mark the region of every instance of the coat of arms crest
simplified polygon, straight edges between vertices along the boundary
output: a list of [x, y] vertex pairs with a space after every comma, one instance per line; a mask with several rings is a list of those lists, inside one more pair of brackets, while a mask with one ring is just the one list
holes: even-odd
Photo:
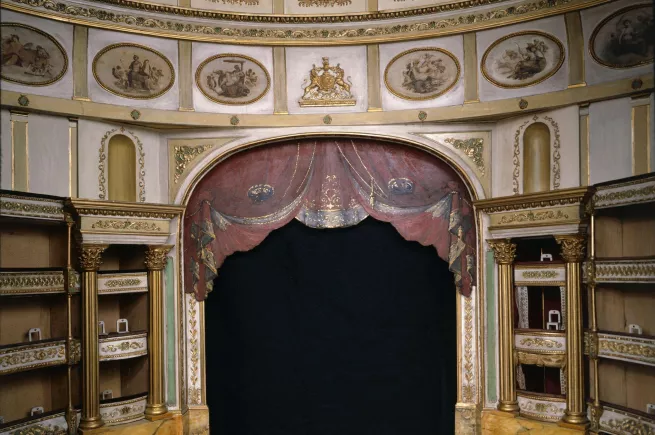
[[309, 79], [305, 79], [302, 85], [304, 89], [303, 95], [299, 102], [300, 107], [311, 106], [351, 106], [355, 105], [356, 101], [351, 92], [352, 83], [350, 77], [344, 78], [345, 73], [338, 63], [336, 66], [331, 66], [328, 57], [322, 57], [322, 66], [316, 66], [315, 63], [309, 73]]

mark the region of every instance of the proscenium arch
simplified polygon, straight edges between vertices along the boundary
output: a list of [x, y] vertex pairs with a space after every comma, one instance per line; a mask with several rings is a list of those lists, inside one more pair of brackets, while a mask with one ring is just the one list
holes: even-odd
[[[473, 291], [470, 297], [465, 297], [458, 293], [457, 304], [457, 398], [456, 411], [461, 411], [462, 418], [469, 420], [483, 402], [481, 373], [482, 353], [480, 349], [482, 345], [480, 327], [480, 307], [482, 303], [481, 292]], [[184, 369], [182, 375], [186, 379], [182, 384], [186, 390], [181, 394], [187, 401], [182, 405], [206, 410], [206, 399], [204, 307], [204, 301], [197, 302], [193, 294], [185, 293], [183, 275], [184, 268], [183, 245], [184, 224], [186, 209], [178, 222], [178, 242], [177, 256], [178, 268], [177, 279], [180, 291], [180, 316], [184, 316], [184, 342], [182, 356], [185, 360], [181, 365]], [[193, 175], [190, 182], [177, 193], [175, 202], [186, 207], [199, 181], [221, 163], [237, 153], [258, 147], [272, 145], [291, 140], [309, 139], [344, 139], [365, 138], [412, 147], [432, 155], [447, 164], [463, 182], [472, 201], [480, 199], [474, 183], [465, 170], [450, 157], [441, 152], [422, 143], [410, 139], [363, 133], [341, 132], [328, 133], [322, 132], [284, 135], [239, 144], [233, 148], [217, 153]], [[480, 272], [482, 250], [481, 246], [482, 234], [481, 222], [477, 214], [475, 218], [476, 236], [476, 277], [473, 288], [479, 288], [483, 278]], [[191, 321], [187, 318], [192, 311], [197, 317], [192, 319], [193, 327], [189, 327]], [[456, 412], [456, 428], [460, 413]], [[196, 365], [191, 367], [188, 360], [190, 354], [190, 363]]]

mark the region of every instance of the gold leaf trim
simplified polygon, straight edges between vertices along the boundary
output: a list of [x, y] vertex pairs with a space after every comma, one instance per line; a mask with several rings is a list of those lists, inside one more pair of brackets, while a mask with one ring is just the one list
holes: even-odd
[[558, 342], [554, 340], [546, 339], [535, 337], [530, 337], [520, 340], [519, 344], [526, 347], [533, 347], [531, 346], [540, 347], [545, 347], [551, 349], [555, 348], [560, 349], [563, 347], [562, 343]]
[[132, 287], [141, 284], [141, 280], [137, 279], [111, 279], [111, 280], [106, 281], [105, 286], [110, 288], [121, 287]]
[[549, 270], [541, 270], [537, 271], [522, 271], [522, 277], [528, 279], [547, 279], [556, 278], [558, 275], [557, 271]]
[[551, 210], [549, 211], [538, 211], [536, 212], [530, 211], [522, 213], [517, 213], [510, 216], [503, 216], [499, 222], [499, 224], [521, 223], [528, 222], [534, 222], [548, 220], [554, 220], [567, 219], [569, 218], [568, 214], [564, 213], [560, 210], [556, 212]]
[[45, 217], [41, 215], [56, 215], [63, 220], [64, 216], [63, 208], [55, 206], [48, 206], [25, 203], [13, 202], [2, 200], [0, 203], [0, 207], [3, 211], [12, 212], [19, 212], [23, 215], [35, 217]]
[[200, 155], [214, 146], [213, 144], [206, 144], [208, 145], [189, 146], [185, 145], [175, 146], [174, 149], [175, 166], [174, 183], [177, 184], [181, 176], [184, 172], [188, 164]]
[[160, 232], [161, 228], [155, 223], [139, 221], [121, 220], [113, 220], [105, 221], [99, 220], [91, 225], [92, 229], [124, 230], [135, 231], [147, 231]]
[[483, 155], [484, 145], [484, 140], [480, 138], [460, 139], [446, 138], [444, 142], [451, 144], [455, 149], [463, 151], [465, 155], [471, 159], [482, 176], [484, 176], [486, 171]]

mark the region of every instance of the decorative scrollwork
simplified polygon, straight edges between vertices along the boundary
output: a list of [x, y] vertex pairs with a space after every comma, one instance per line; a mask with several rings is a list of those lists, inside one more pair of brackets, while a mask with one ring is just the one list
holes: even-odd
[[111, 230], [134, 231], [156, 231], [158, 232], [162, 230], [156, 223], [150, 222], [139, 221], [119, 220], [114, 220], [104, 221], [100, 220], [92, 224], [91, 229], [107, 229]]
[[189, 163], [195, 159], [200, 155], [214, 146], [213, 144], [205, 144], [207, 145], [189, 146], [183, 145], [174, 147], [175, 170], [174, 179], [174, 183], [177, 184], [181, 176]]
[[559, 342], [554, 340], [539, 338], [541, 337], [527, 337], [520, 340], [519, 344], [526, 347], [533, 347], [531, 346], [540, 347], [544, 347], [552, 349], [555, 348], [560, 349], [564, 346]]
[[484, 176], [486, 170], [483, 156], [484, 144], [484, 140], [481, 138], [473, 138], [461, 140], [461, 139], [446, 138], [444, 142], [451, 144], [455, 149], [463, 151], [465, 155], [471, 159], [480, 173], [480, 174]]
[[635, 419], [626, 418], [624, 419], [612, 419], [608, 420], [605, 424], [610, 428], [616, 431], [621, 434], [630, 435], [655, 435], [655, 432], [651, 426], [645, 422], [639, 421]]
[[113, 353], [121, 351], [125, 351], [143, 349], [145, 344], [137, 342], [124, 341], [117, 345], [112, 344], [108, 344], [101, 348], [102, 352]]
[[567, 219], [570, 217], [565, 213], [560, 210], [555, 211], [549, 210], [547, 211], [539, 211], [535, 212], [531, 211], [521, 213], [517, 213], [509, 216], [503, 216], [499, 222], [499, 224], [521, 223], [528, 222], [534, 222], [548, 220], [552, 220]]
[[556, 278], [558, 275], [557, 271], [551, 270], [539, 270], [535, 271], [522, 271], [522, 277], [526, 279], [549, 279]]
[[111, 279], [113, 280], [108, 280], [105, 284], [106, 287], [114, 288], [117, 287], [129, 287], [139, 285], [142, 281], [138, 279]]
[[101, 142], [99, 150], [99, 162], [98, 166], [99, 172], [98, 178], [99, 186], [99, 199], [107, 199], [106, 174], [105, 176], [107, 154], [106, 150], [108, 140], [116, 134], [123, 134], [127, 132], [129, 134], [136, 145], [136, 150], [138, 157], [139, 171], [138, 175], [139, 197], [139, 202], [145, 202], [145, 196], [146, 192], [145, 185], [145, 154], [143, 151], [143, 145], [140, 139], [132, 132], [123, 127], [115, 128], [106, 132], [101, 139]]

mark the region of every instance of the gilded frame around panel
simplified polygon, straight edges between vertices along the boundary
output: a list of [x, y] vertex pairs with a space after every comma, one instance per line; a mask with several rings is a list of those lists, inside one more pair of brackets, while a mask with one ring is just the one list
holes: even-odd
[[[174, 67], [168, 58], [157, 50], [140, 44], [132, 43], [115, 43], [107, 46], [100, 50], [95, 56], [92, 62], [92, 71], [97, 84], [110, 93], [124, 98], [138, 100], [148, 100], [157, 98], [168, 92], [173, 86], [176, 80], [176, 75]], [[141, 49], [152, 53], [164, 60], [166, 64], [169, 68], [171, 73], [170, 81], [164, 89], [152, 95], [146, 96], [134, 96], [122, 93], [109, 88], [99, 78], [96, 68], [98, 60], [106, 53], [116, 48], [122, 48], [125, 47], [132, 47]]]
[[[223, 151], [214, 157], [195, 175], [185, 187], [183, 193], [180, 197], [179, 204], [187, 204], [191, 194], [199, 181], [220, 163], [237, 153], [260, 146], [272, 145], [281, 141], [317, 137], [364, 137], [397, 143], [401, 145], [417, 148], [440, 159], [454, 170], [462, 180], [474, 202], [479, 196], [470, 178], [464, 169], [449, 157], [439, 151], [419, 142], [409, 139], [390, 136], [347, 132], [335, 133], [314, 132], [308, 133], [279, 136], [243, 143], [230, 150]], [[196, 314], [200, 317], [200, 330], [195, 333], [199, 335], [192, 339], [195, 349], [188, 350], [187, 325], [185, 320], [180, 339], [185, 351], [179, 353], [184, 365], [187, 357], [186, 352], [191, 351], [200, 366], [200, 373], [195, 373], [201, 387], [198, 397], [187, 397], [187, 403], [180, 406], [203, 407], [206, 402], [204, 395], [206, 389], [205, 360], [199, 356], [204, 353], [205, 340], [204, 303], [198, 301], [191, 295], [192, 302], [199, 312], [194, 312], [195, 329], [197, 325]], [[477, 309], [467, 308], [466, 318], [462, 317], [461, 297], [457, 298], [457, 350], [459, 357], [468, 339], [479, 341], [480, 333], [480, 317], [481, 291], [474, 291], [470, 298], [476, 297]], [[482, 387], [480, 383], [483, 378], [481, 367], [482, 361], [481, 351], [475, 353], [475, 367], [465, 368], [463, 362], [459, 363], [457, 368], [458, 388], [458, 399], [463, 398], [462, 370], [466, 370], [468, 379], [467, 386], [474, 388], [466, 393], [466, 398], [474, 401], [476, 405], [482, 400]], [[182, 249], [183, 231], [182, 221], [186, 213], [186, 208], [178, 220], [177, 236], [178, 240], [177, 255], [178, 266], [177, 277], [181, 295], [180, 306], [181, 312], [185, 311], [187, 294], [184, 290], [183, 279], [183, 258], [181, 254]], [[480, 271], [481, 265], [480, 256], [482, 252], [476, 254], [476, 286], [480, 288], [481, 276]], [[481, 229], [476, 218], [477, 241], [475, 246], [481, 247]], [[471, 323], [478, 323], [474, 333], [476, 338], [470, 336], [473, 330]], [[462, 329], [467, 329], [467, 336], [463, 339]], [[182, 372], [183, 379], [188, 373], [188, 368]], [[182, 184], [187, 180], [181, 180]]]
[[[224, 53], [212, 56], [206, 59], [199, 64], [194, 75], [195, 79], [195, 85], [206, 98], [216, 103], [226, 105], [246, 105], [254, 103], [263, 98], [268, 92], [271, 86], [271, 79], [268, 71], [263, 64], [251, 57], [246, 55], [231, 53]], [[242, 102], [234, 102], [217, 98], [212, 96], [205, 92], [205, 91], [199, 84], [201, 79], [200, 75], [203, 68], [208, 64], [217, 59], [224, 58], [226, 57], [233, 57], [245, 59], [252, 62], [263, 70], [266, 78], [266, 87], [259, 95], [252, 99]]]
[[[397, 97], [405, 100], [416, 101], [421, 101], [435, 99], [445, 94], [453, 88], [459, 82], [461, 74], [461, 66], [456, 56], [448, 50], [436, 47], [420, 47], [407, 50], [400, 53], [395, 56], [390, 60], [385, 68], [384, 75], [384, 82], [388, 91]], [[408, 54], [419, 51], [433, 51], [444, 54], [451, 58], [454, 62], [457, 70], [455, 78], [451, 84], [436, 94], [424, 97], [412, 97], [404, 95], [394, 90], [388, 81], [388, 76], [389, 68], [399, 59]]]
[[20, 80], [12, 79], [1, 74], [2, 80], [28, 86], [40, 87], [54, 84], [63, 78], [68, 70], [68, 53], [64, 48], [54, 37], [43, 31], [34, 27], [20, 23], [8, 22], [4, 22], [0, 23], [0, 27], [8, 26], [15, 27], [19, 27], [27, 29], [37, 33], [49, 40], [60, 50], [63, 55], [64, 61], [63, 67], [59, 75], [49, 81], [41, 83], [32, 83]]
[[654, 59], [647, 61], [643, 61], [630, 66], [622, 66], [605, 62], [599, 58], [594, 49], [595, 40], [601, 28], [611, 20], [616, 17], [629, 11], [646, 7], [650, 8], [653, 4], [645, 3], [640, 3], [642, 4], [633, 5], [626, 7], [612, 13], [595, 26], [588, 43], [588, 49], [590, 54], [594, 61], [603, 66], [614, 69], [629, 69], [647, 65], [653, 63]]
[[[524, 31], [512, 33], [494, 41], [484, 52], [480, 65], [480, 70], [485, 79], [496, 86], [505, 89], [515, 89], [524, 88], [536, 85], [545, 81], [550, 78], [558, 72], [563, 64], [566, 56], [564, 46], [560, 40], [554, 36], [545, 32], [534, 30], [530, 30], [528, 31]], [[527, 35], [537, 35], [548, 39], [556, 44], [560, 50], [560, 57], [555, 67], [547, 74], [539, 79], [531, 81], [526, 83], [514, 85], [509, 85], [500, 83], [493, 79], [488, 73], [485, 64], [488, 56], [492, 49], [501, 43], [516, 36], [525, 36]]]

